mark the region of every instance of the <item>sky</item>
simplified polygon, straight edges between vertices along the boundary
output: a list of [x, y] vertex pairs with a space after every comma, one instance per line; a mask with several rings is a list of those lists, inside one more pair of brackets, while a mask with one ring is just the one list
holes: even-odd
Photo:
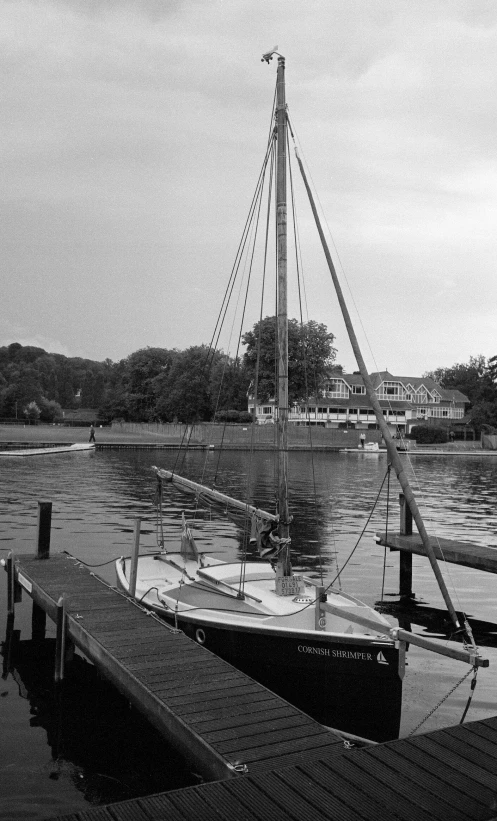
[[[45, 0], [0, 0], [0, 76], [2, 89], [0, 219], [1, 255], [0, 345], [17, 342], [72, 356], [117, 361], [146, 346], [182, 349], [210, 341], [264, 155], [276, 77], [276, 62], [261, 63], [261, 55], [276, 44], [286, 59], [287, 100], [290, 114], [330, 232], [332, 249], [368, 369], [415, 376], [480, 355], [496, 355], [497, 165], [495, 130], [497, 119], [497, 2], [491, 0]], [[349, 372], [356, 367], [309, 212], [298, 204], [307, 318], [324, 323], [335, 336], [337, 360]], [[258, 319], [260, 305], [248, 304], [244, 331]], [[298, 306], [289, 305], [290, 316], [298, 316]], [[267, 302], [263, 314], [275, 313]]]

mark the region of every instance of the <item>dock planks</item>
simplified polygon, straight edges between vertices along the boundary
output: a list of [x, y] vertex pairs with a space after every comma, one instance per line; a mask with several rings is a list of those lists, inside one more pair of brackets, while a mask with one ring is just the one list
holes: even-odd
[[57, 601], [64, 596], [67, 636], [100, 670], [196, 767], [207, 779], [238, 777], [240, 770], [271, 766], [283, 766], [305, 756], [331, 748], [342, 748], [343, 740], [218, 657], [99, 579], [75, 558], [65, 554], [57, 554], [48, 559], [39, 559], [34, 556], [16, 556], [14, 568], [17, 582], [53, 621], [57, 621]]
[[497, 814], [497, 717], [486, 720], [397, 741], [391, 741], [371, 747], [334, 752], [325, 750], [312, 760], [303, 760], [291, 766], [272, 768], [233, 780], [202, 785], [57, 817], [57, 821], [152, 821], [157, 818], [172, 821], [229, 821], [236, 818], [246, 821], [336, 821], [478, 821], [495, 821]]

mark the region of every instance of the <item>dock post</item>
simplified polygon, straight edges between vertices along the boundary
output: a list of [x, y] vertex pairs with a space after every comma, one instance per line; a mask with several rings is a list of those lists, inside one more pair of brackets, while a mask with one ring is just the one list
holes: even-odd
[[56, 683], [61, 682], [64, 677], [65, 655], [66, 631], [66, 615], [63, 596], [61, 596], [57, 603], [56, 639], [55, 664], [54, 678]]
[[32, 640], [35, 642], [40, 642], [45, 639], [46, 623], [46, 612], [33, 600], [32, 611]]
[[50, 551], [51, 524], [52, 508], [52, 502], [38, 502], [38, 519], [37, 542], [37, 559], [48, 559]]
[[135, 520], [135, 535], [133, 552], [131, 560], [129, 587], [129, 592], [130, 596], [134, 597], [136, 589], [137, 566], [138, 560], [140, 538], [141, 518], [138, 516]]
[[[399, 550], [399, 594], [402, 599], [410, 599], [415, 598], [412, 589], [412, 554], [406, 551]], [[412, 535], [413, 523], [413, 519], [411, 511], [403, 493], [399, 493], [400, 515], [400, 534], [408, 536]]]

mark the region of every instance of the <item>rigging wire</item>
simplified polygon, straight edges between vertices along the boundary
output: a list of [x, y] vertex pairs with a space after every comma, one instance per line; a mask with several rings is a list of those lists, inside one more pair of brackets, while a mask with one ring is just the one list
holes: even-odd
[[[339, 252], [329, 225], [309, 166], [295, 128], [289, 121], [290, 130], [296, 147], [298, 142], [298, 150], [305, 165], [314, 190], [314, 195], [320, 209], [323, 222], [325, 225], [332, 245], [334, 249], [339, 266], [346, 284], [349, 295], [357, 316], [372, 359], [377, 372], [381, 373], [376, 361], [373, 351], [350, 285], [345, 268], [342, 262]], [[458, 594], [449, 565], [445, 558], [438, 536], [430, 537], [435, 540], [440, 550], [443, 562], [445, 573], [449, 580], [453, 595], [457, 602], [459, 610], [463, 613], [465, 622], [467, 623], [467, 617], [461, 605]], [[409, 452], [407, 451], [406, 455], [419, 493], [420, 485]], [[394, 410], [391, 401], [387, 396], [388, 406], [390, 410]], [[471, 630], [468, 634], [471, 640]]]
[[[207, 379], [213, 364], [218, 347], [220, 335], [223, 327], [244, 252], [247, 244], [254, 215], [264, 178], [268, 160], [271, 154], [272, 142], [272, 133], [270, 133], [265, 155], [256, 185], [245, 224], [236, 254], [235, 259], [226, 288], [211, 340], [206, 353], [205, 361], [203, 366], [204, 378]], [[172, 472], [176, 472], [180, 459], [184, 460], [193, 432], [193, 425], [187, 425], [183, 433]]]
[[[391, 465], [389, 462], [387, 469], [387, 474], [388, 478], [387, 483], [387, 501], [386, 506], [385, 529], [385, 542], [388, 542], [389, 509], [390, 493], [390, 483], [391, 469]], [[385, 544], [384, 551], [384, 555], [382, 576], [381, 597], [381, 601], [383, 601], [384, 595], [386, 563], [387, 548]]]
[[379, 490], [371, 510], [358, 538], [354, 547], [338, 572], [328, 586], [329, 589], [340, 576], [354, 554], [368, 526], [374, 511], [377, 505], [386, 480], [389, 474], [390, 465], [388, 467]]

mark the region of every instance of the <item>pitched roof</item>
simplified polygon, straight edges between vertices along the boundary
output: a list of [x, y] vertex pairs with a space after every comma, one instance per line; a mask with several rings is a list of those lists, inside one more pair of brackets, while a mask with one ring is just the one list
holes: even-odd
[[469, 398], [461, 392], [457, 390], [444, 388], [430, 377], [396, 376], [387, 371], [381, 372], [374, 372], [370, 374], [370, 378], [375, 389], [376, 389], [385, 381], [395, 381], [400, 382], [406, 386], [411, 385], [416, 390], [422, 386], [426, 388], [428, 392], [432, 393], [436, 390], [440, 395], [442, 400], [449, 402], [469, 403]]

